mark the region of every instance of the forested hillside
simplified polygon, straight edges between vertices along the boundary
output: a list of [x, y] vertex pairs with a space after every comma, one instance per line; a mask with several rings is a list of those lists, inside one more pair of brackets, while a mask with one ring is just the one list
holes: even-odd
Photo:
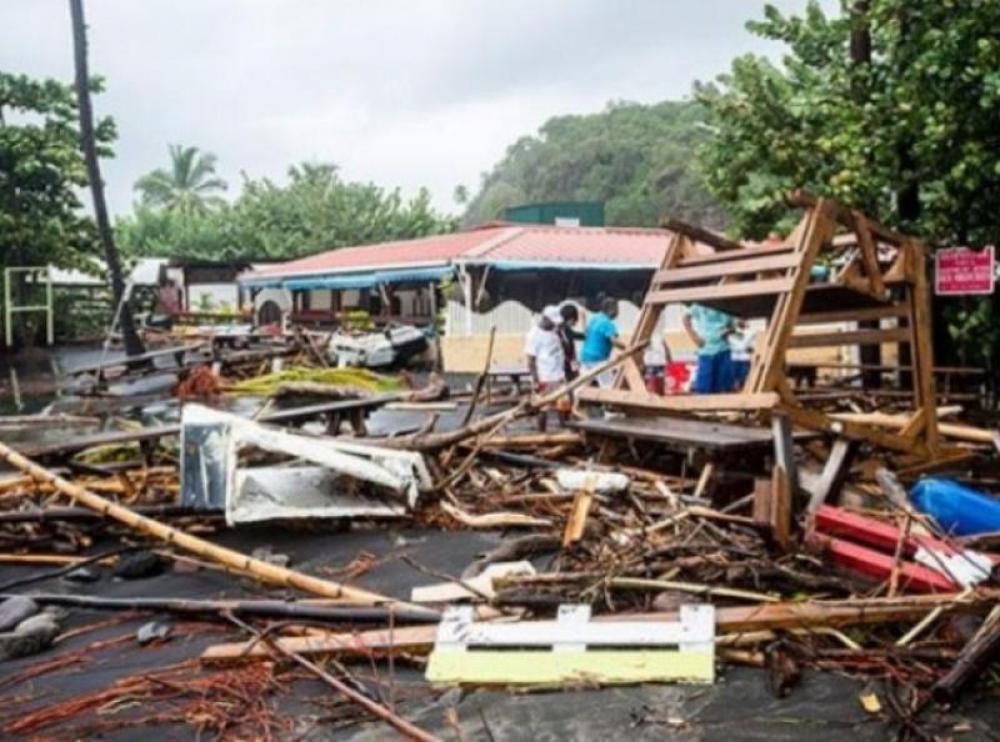
[[557, 116], [548, 120], [535, 135], [522, 137], [509, 148], [504, 158], [484, 177], [478, 193], [469, 201], [463, 221], [470, 224], [499, 217], [505, 207], [528, 202], [559, 200], [601, 200], [606, 202], [606, 218], [609, 225], [655, 226], [663, 213], [709, 227], [725, 227], [725, 213], [719, 202], [708, 192], [696, 163], [696, 150], [707, 134], [703, 126], [704, 108], [697, 102], [663, 102], [652, 106], [617, 101], [598, 114]]

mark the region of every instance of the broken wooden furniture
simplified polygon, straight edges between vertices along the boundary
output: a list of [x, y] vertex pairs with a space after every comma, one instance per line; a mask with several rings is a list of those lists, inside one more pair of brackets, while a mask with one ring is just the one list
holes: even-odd
[[[742, 389], [714, 394], [659, 396], [647, 392], [638, 359], [625, 361], [611, 389], [582, 388], [576, 397], [584, 404], [601, 404], [643, 414], [665, 415], [675, 425], [683, 417], [721, 414], [758, 422], [779, 412], [793, 426], [883, 447], [899, 454], [910, 464], [933, 462], [956, 454], [940, 443], [932, 370], [931, 324], [923, 245], [916, 238], [895, 232], [831, 200], [793, 194], [789, 203], [804, 208], [804, 216], [789, 238], [776, 244], [745, 245], [669, 218], [663, 224], [672, 234], [643, 306], [632, 341], [649, 340], [664, 310], [673, 305], [701, 304], [750, 321], [764, 320], [766, 324], [755, 345], [749, 373]], [[903, 428], [890, 432], [876, 425], [837, 419], [800, 399], [788, 375], [789, 349], [871, 345], [904, 343], [910, 347], [910, 371], [899, 378], [909, 378], [912, 407]], [[878, 321], [877, 329], [848, 329], [843, 324]], [[790, 478], [779, 498], [792, 497], [798, 481]], [[792, 514], [789, 506], [777, 508], [782, 513]]]
[[485, 403], [487, 407], [492, 403], [494, 391], [494, 385], [508, 379], [513, 387], [514, 394], [519, 396], [526, 391], [530, 391], [531, 387], [530, 373], [527, 367], [519, 365], [492, 365], [485, 373]]
[[555, 621], [475, 622], [473, 606], [460, 606], [447, 609], [439, 625], [434, 649], [429, 659], [426, 674], [428, 680], [436, 684], [550, 685], [577, 681], [612, 684], [666, 681], [708, 683], [714, 681], [715, 607], [707, 605], [681, 605], [678, 622], [638, 621], [594, 622], [588, 605], [562, 605]]
[[[159, 349], [136, 355], [102, 361], [73, 368], [65, 372], [66, 376], [72, 378], [90, 377], [99, 387], [113, 378], [134, 377], [181, 369], [194, 364], [201, 364], [211, 360], [208, 345], [204, 343], [191, 343], [184, 345]], [[160, 367], [156, 362], [161, 359], [173, 360], [174, 367]]]
[[[419, 491], [431, 488], [431, 477], [420, 454], [345, 441], [297, 434], [197, 404], [184, 405], [181, 436], [181, 490], [183, 506], [224, 509], [229, 524], [286, 518], [321, 518], [363, 516], [400, 517], [415, 505]], [[240, 466], [237, 455], [245, 447], [295, 460], [292, 464]], [[359, 491], [357, 481], [376, 486]]]
[[[365, 429], [365, 418], [373, 411], [401, 398], [396, 392], [356, 399], [340, 400], [271, 411], [258, 418], [259, 422], [294, 426], [316, 419], [324, 419], [328, 431], [338, 430], [342, 419], [350, 419], [357, 433], [363, 434]], [[27, 443], [18, 446], [18, 450], [25, 456], [38, 459], [46, 459], [70, 455], [92, 447], [136, 442], [147, 449], [160, 438], [179, 435], [181, 428], [179, 423], [146, 427], [135, 430], [101, 432], [78, 436], [68, 440]]]

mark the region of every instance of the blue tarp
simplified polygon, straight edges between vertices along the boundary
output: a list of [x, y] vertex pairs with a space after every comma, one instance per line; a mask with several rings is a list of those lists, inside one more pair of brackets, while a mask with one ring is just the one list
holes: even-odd
[[286, 289], [293, 290], [329, 289], [337, 290], [371, 288], [376, 284], [373, 272], [359, 274], [335, 276], [319, 276], [284, 280], [283, 285]]
[[408, 282], [421, 283], [435, 282], [452, 274], [453, 270], [449, 265], [433, 267], [391, 270], [387, 271], [379, 271], [375, 273], [375, 283], [404, 283]]
[[372, 271], [353, 274], [331, 275], [297, 278], [285, 280], [282, 285], [289, 290], [300, 290], [323, 289], [337, 290], [371, 288], [379, 284], [404, 283], [427, 283], [438, 280], [452, 273], [452, 268], [448, 266], [390, 270], [386, 271]]

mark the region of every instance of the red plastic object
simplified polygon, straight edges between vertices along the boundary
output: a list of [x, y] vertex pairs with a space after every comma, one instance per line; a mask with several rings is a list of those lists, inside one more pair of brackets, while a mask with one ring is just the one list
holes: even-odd
[[686, 390], [688, 382], [691, 376], [691, 365], [685, 362], [673, 361], [668, 363], [665, 371], [664, 388], [664, 393], [669, 395], [682, 393]]
[[[895, 525], [861, 515], [834, 506], [824, 505], [817, 510], [814, 523], [816, 530], [829, 535], [847, 538], [853, 541], [868, 545], [889, 553], [894, 553], [900, 534], [900, 528]], [[958, 550], [946, 542], [931, 536], [919, 534], [910, 534], [904, 541], [902, 554], [911, 558], [919, 546], [939, 553], [950, 554]], [[1000, 554], [990, 555], [995, 563], [1000, 562]]]
[[[810, 545], [823, 551], [836, 565], [864, 575], [878, 581], [887, 580], [890, 576], [894, 560], [892, 555], [881, 552], [841, 539], [821, 533], [814, 532], [809, 535], [808, 540]], [[899, 587], [918, 592], [953, 592], [961, 588], [943, 574], [917, 564], [900, 560], [898, 572]]]

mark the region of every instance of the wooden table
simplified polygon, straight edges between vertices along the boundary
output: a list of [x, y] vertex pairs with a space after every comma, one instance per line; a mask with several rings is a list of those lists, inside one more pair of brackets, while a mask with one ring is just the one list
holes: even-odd
[[[569, 421], [568, 426], [589, 435], [604, 437], [642, 440], [658, 443], [672, 450], [683, 452], [693, 449], [704, 450], [722, 454], [753, 452], [767, 452], [773, 448], [774, 438], [770, 427], [753, 427], [710, 421], [672, 417], [624, 417], [620, 418], [597, 418]], [[794, 434], [797, 441], [815, 437], [817, 433], [803, 432]]]
[[490, 367], [486, 374], [486, 405], [490, 404], [492, 400], [493, 383], [497, 380], [508, 379], [512, 382], [518, 395], [522, 393], [522, 379], [526, 378], [530, 381], [530, 370], [525, 366], [509, 366], [497, 365]]

